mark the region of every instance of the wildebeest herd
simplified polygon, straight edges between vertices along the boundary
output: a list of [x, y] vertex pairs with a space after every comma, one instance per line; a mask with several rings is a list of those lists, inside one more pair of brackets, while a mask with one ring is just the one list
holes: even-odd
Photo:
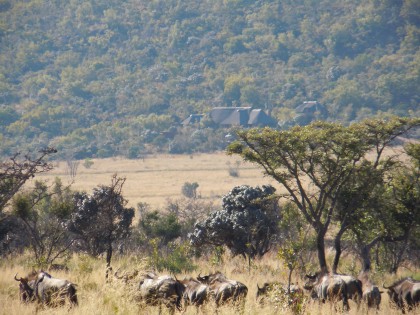
[[[134, 272], [132, 277], [119, 275], [117, 271], [114, 275], [116, 279], [122, 279], [126, 285], [128, 281], [138, 281], [137, 290], [139, 301], [147, 305], [165, 307], [173, 314], [176, 310], [182, 311], [189, 305], [199, 308], [207, 303], [214, 303], [216, 310], [219, 306], [229, 304], [243, 309], [248, 290], [246, 285], [238, 281], [228, 278], [220, 272], [202, 276], [200, 274], [195, 278], [191, 277], [180, 280], [169, 275], [158, 275], [153, 272], [148, 272], [141, 275], [139, 280], [135, 280], [138, 272]], [[304, 289], [309, 292], [310, 297], [323, 303], [327, 302], [335, 303], [341, 300], [344, 310], [349, 310], [349, 299], [353, 300], [359, 308], [361, 303], [365, 303], [367, 307], [379, 309], [381, 301], [381, 291], [369, 278], [369, 273], [361, 273], [358, 278], [348, 275], [324, 273], [320, 272], [312, 275], [306, 275], [307, 280], [303, 287], [293, 284], [289, 286], [278, 282], [266, 282], [261, 288], [257, 283], [257, 303], [266, 303], [270, 294], [282, 294], [293, 298], [289, 299], [289, 303], [299, 303], [299, 298], [304, 296]], [[64, 279], [59, 279], [42, 270], [38, 272], [32, 272], [24, 277], [13, 276], [19, 283], [20, 300], [26, 303], [35, 302], [39, 305], [54, 307], [68, 304], [72, 307], [79, 305], [76, 289], [76, 284]], [[420, 306], [420, 281], [409, 277], [400, 280], [389, 286], [382, 285], [387, 291], [391, 303], [404, 313]]]

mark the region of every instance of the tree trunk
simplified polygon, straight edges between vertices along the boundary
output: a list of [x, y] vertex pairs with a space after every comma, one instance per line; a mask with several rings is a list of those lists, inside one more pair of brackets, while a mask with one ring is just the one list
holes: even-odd
[[335, 275], [337, 272], [338, 266], [342, 251], [341, 244], [341, 239], [346, 229], [345, 228], [341, 228], [339, 232], [337, 234], [334, 240], [335, 255], [332, 267], [332, 271]]
[[371, 265], [370, 252], [371, 246], [363, 245], [361, 249], [361, 253], [362, 265], [362, 271], [367, 272], [371, 270]]
[[326, 263], [325, 246], [324, 240], [325, 236], [325, 232], [322, 230], [318, 230], [317, 233], [317, 239], [316, 239], [318, 255], [319, 264], [321, 272], [328, 272], [327, 261]]
[[106, 273], [106, 280], [110, 279], [109, 278], [109, 276], [112, 270], [111, 265], [112, 254], [113, 252], [112, 248], [112, 244], [113, 243], [109, 242], [108, 247], [106, 253], [106, 268], [107, 266]]

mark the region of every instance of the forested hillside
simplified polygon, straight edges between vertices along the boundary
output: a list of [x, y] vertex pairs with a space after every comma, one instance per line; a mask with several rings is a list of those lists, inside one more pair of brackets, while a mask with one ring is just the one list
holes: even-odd
[[182, 153], [220, 149], [225, 145], [221, 140], [227, 132], [204, 124], [200, 130], [181, 128], [179, 122], [191, 114], [205, 113], [216, 106], [250, 106], [267, 110], [280, 122], [293, 118], [295, 108], [305, 101], [316, 100], [328, 108], [328, 120], [346, 123], [378, 114], [390, 114], [420, 116], [420, 2], [416, 0], [297, 0], [267, 1], [233, 0], [68, 0], [0, 0], [0, 156], [9, 156], [18, 150], [39, 148], [48, 144], [58, 148], [58, 157], [76, 159], [122, 155], [134, 158], [155, 151]]

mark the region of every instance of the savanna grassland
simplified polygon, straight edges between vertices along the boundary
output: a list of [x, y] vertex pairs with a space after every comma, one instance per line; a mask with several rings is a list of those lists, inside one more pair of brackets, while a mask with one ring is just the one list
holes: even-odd
[[[153, 155], [142, 159], [132, 160], [120, 158], [100, 159], [93, 159], [94, 164], [89, 168], [83, 167], [83, 160], [79, 163], [72, 187], [75, 190], [83, 190], [89, 193], [98, 185], [108, 185], [111, 180], [111, 176], [116, 173], [120, 176], [126, 178], [123, 190], [123, 195], [128, 201], [128, 205], [135, 207], [138, 202], [145, 202], [156, 208], [163, 206], [168, 198], [174, 199], [182, 197], [182, 186], [187, 182], [199, 184], [197, 191], [200, 198], [213, 201], [219, 204], [222, 196], [235, 186], [245, 184], [254, 186], [266, 184], [271, 184], [280, 189], [271, 178], [264, 177], [260, 168], [255, 165], [243, 162], [240, 158], [227, 155], [223, 152], [210, 154], [178, 155]], [[51, 181], [56, 177], [60, 177], [64, 184], [71, 182], [72, 178], [68, 174], [69, 167], [65, 161], [57, 162], [53, 170], [49, 173], [37, 175], [36, 180], [47, 180]], [[237, 171], [238, 176], [230, 176], [229, 170]]]
[[[39, 175], [34, 179], [51, 181], [56, 177], [60, 177], [63, 183], [74, 181], [71, 187], [75, 190], [84, 190], [89, 193], [98, 185], [108, 185], [113, 174], [126, 177], [123, 194], [131, 206], [136, 207], [138, 202], [145, 202], [157, 209], [163, 206], [168, 198], [182, 198], [181, 186], [186, 182], [197, 182], [199, 198], [220, 203], [221, 197], [236, 185], [246, 184], [254, 186], [272, 183], [280, 191], [280, 187], [269, 178], [265, 177], [257, 166], [245, 163], [237, 158], [228, 156], [223, 153], [215, 154], [179, 155], [159, 155], [147, 157], [143, 160], [110, 159], [94, 160], [90, 168], [83, 167], [83, 161], [79, 162], [76, 174], [73, 180], [69, 174], [67, 162], [56, 162], [55, 168], [49, 173]], [[143, 305], [135, 300], [139, 277], [127, 284], [115, 279], [108, 283], [105, 280], [105, 257], [94, 258], [80, 254], [74, 255], [67, 261], [68, 271], [57, 271], [51, 272], [55, 277], [67, 279], [77, 284], [79, 307], [70, 310], [66, 307], [51, 309], [37, 309], [35, 304], [24, 304], [19, 301], [18, 284], [13, 278], [16, 273], [23, 277], [32, 269], [29, 253], [21, 255], [10, 255], [0, 260], [0, 314], [99, 314], [158, 314], [158, 308]], [[249, 288], [243, 314], [294, 314], [291, 310], [281, 303], [260, 305], [256, 301], [257, 284], [261, 286], [264, 282], [275, 281], [287, 283], [288, 271], [284, 261], [278, 258], [275, 252], [270, 252], [261, 259], [252, 261], [251, 265], [240, 257], [231, 257], [226, 252], [220, 261], [210, 254], [190, 261], [196, 269], [187, 273], [175, 274], [178, 279], [221, 270], [230, 278], [243, 282]], [[150, 270], [146, 254], [127, 254], [123, 255], [115, 254], [112, 261], [113, 270], [120, 268], [122, 272], [135, 270], [144, 271]], [[374, 271], [371, 278], [381, 287], [383, 283], [388, 284], [404, 276], [420, 277], [420, 271], [414, 267], [402, 266], [397, 273], [392, 275], [382, 271]], [[342, 313], [340, 302], [336, 308], [330, 304], [319, 304], [307, 298], [302, 303], [302, 314], [324, 315]], [[364, 314], [382, 314], [389, 315], [402, 313], [390, 305], [386, 292], [382, 297], [381, 311], [369, 310], [363, 305], [358, 309], [355, 303], [351, 301], [349, 315]], [[344, 253], [340, 265], [339, 272], [357, 275], [361, 268], [354, 256]], [[295, 271], [291, 281], [302, 286], [304, 282], [303, 275]], [[219, 314], [237, 314], [238, 310], [232, 307], [224, 307], [219, 310]], [[202, 309], [203, 314], [215, 314], [215, 307], [211, 303]], [[183, 314], [197, 314], [195, 307], [188, 307]], [[333, 250], [327, 249], [327, 258], [330, 265], [333, 258]], [[316, 254], [306, 259], [316, 265]], [[230, 176], [231, 169], [235, 169], [238, 176]], [[170, 273], [163, 271], [159, 274]]]
[[[109, 284], [105, 280], [105, 264], [103, 260], [80, 255], [75, 256], [68, 262], [69, 272], [53, 272], [54, 276], [68, 279], [77, 284], [79, 306], [70, 310], [66, 307], [50, 309], [36, 309], [36, 304], [24, 304], [19, 301], [18, 283], [12, 278], [17, 271], [20, 277], [28, 272], [28, 267], [24, 256], [3, 260], [0, 269], [0, 314], [4, 315], [17, 314], [73, 314], [88, 314], [95, 315], [118, 314], [158, 314], [158, 307], [145, 306], [135, 300], [138, 279], [125, 284], [119, 280], [113, 279]], [[185, 276], [197, 276], [199, 272], [204, 273], [219, 270], [225, 273], [229, 277], [242, 282], [247, 285], [248, 291], [243, 314], [253, 315], [258, 314], [266, 315], [283, 314], [294, 314], [291, 310], [281, 304], [269, 304], [261, 305], [256, 302], [257, 283], [261, 286], [265, 281], [287, 281], [287, 270], [276, 256], [268, 254], [261, 260], [255, 261], [249, 270], [245, 261], [238, 257], [234, 258], [225, 255], [222, 263], [216, 265], [209, 263], [209, 259], [202, 259], [192, 262], [197, 266], [196, 270], [188, 274], [176, 274], [177, 278], [181, 279]], [[332, 304], [320, 304], [305, 297], [303, 304], [303, 314], [323, 315], [341, 313], [341, 303], [337, 303], [336, 310]], [[383, 296], [380, 312], [369, 310], [363, 305], [358, 309], [356, 304], [349, 300], [350, 310], [347, 314], [351, 315], [362, 314], [382, 314], [386, 315], [401, 314], [401, 312], [390, 306], [386, 292]], [[133, 256], [119, 256], [114, 259], [113, 263], [114, 267], [126, 271], [135, 270], [145, 270], [146, 262], [145, 257]], [[405, 270], [397, 275], [375, 274], [375, 280], [381, 283], [384, 282], [388, 284], [397, 278], [407, 275], [409, 271]], [[229, 315], [238, 313], [237, 309], [225, 306], [219, 310], [219, 314]], [[211, 303], [202, 309], [202, 314], [215, 314], [215, 308]], [[184, 314], [196, 314], [196, 309], [190, 306], [186, 309]], [[304, 280], [294, 276], [293, 281], [302, 285]], [[349, 266], [355, 262], [347, 258], [343, 264]], [[169, 314], [165, 308], [163, 314]]]

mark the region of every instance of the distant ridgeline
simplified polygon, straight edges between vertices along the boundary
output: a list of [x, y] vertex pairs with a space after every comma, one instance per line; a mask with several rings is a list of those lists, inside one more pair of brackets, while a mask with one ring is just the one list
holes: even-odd
[[350, 1], [322, 0], [318, 1], [296, 0], [269, 1], [229, 0], [220, 1], [166, 0], [125, 2], [104, 0], [70, 1], [7, 1], [0, 1], [0, 157], [8, 158], [18, 151], [35, 151], [48, 145], [58, 148], [57, 158], [74, 159], [120, 156], [135, 158], [158, 152], [182, 153], [207, 152], [224, 149], [235, 133], [230, 129], [268, 126], [285, 129], [295, 125], [304, 125], [318, 119], [348, 123], [377, 115], [420, 116], [419, 2], [410, 0], [397, 1], [385, 0]]

